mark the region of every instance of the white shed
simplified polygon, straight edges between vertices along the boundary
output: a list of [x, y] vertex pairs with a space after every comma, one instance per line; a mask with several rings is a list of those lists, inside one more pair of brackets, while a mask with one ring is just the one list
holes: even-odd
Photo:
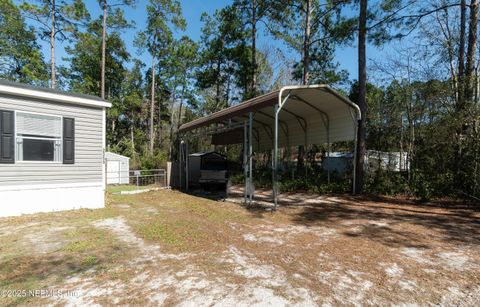
[[129, 184], [129, 157], [124, 156], [110, 152], [106, 152], [105, 155], [107, 162], [107, 184]]

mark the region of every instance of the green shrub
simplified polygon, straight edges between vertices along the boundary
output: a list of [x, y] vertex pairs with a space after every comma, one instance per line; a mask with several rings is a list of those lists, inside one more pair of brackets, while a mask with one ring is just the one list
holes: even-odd
[[389, 195], [395, 195], [408, 193], [407, 174], [400, 172], [387, 171], [382, 169], [377, 169], [376, 171], [366, 174], [365, 186], [364, 190], [368, 193], [376, 194]]

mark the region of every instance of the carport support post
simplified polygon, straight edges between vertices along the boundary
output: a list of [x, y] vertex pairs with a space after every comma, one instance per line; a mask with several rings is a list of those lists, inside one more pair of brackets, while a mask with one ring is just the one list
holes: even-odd
[[244, 181], [245, 186], [244, 191], [244, 202], [246, 205], [247, 201], [248, 190], [247, 165], [247, 123], [245, 120], [244, 125], [244, 129], [243, 148], [243, 157], [244, 177]]
[[275, 110], [274, 131], [274, 145], [273, 158], [272, 179], [273, 201], [274, 199], [274, 209], [278, 208], [277, 207], [277, 175], [277, 167], [278, 163], [277, 159], [278, 153], [278, 114], [279, 110], [278, 109], [278, 105], [275, 105]]
[[190, 191], [189, 190], [189, 153], [188, 142], [188, 138], [186, 138], [185, 145], [185, 170], [186, 192]]
[[353, 177], [352, 184], [353, 182], [352, 190], [352, 194], [355, 195], [356, 193], [356, 174], [357, 156], [357, 141], [358, 125], [358, 121], [354, 120], [355, 129], [354, 144], [354, 150], [353, 169]]
[[183, 170], [183, 143], [184, 143], [183, 139], [180, 139], [179, 146], [178, 164], [179, 176], [179, 186], [180, 190], [183, 190], [182, 174]]
[[[328, 117], [327, 120], [327, 157], [330, 158], [331, 145], [330, 140], [330, 122]], [[328, 184], [330, 184], [330, 166], [328, 170], [327, 169], [328, 177]], [[331, 161], [328, 162], [331, 163]]]
[[248, 169], [249, 175], [249, 205], [251, 205], [253, 200], [253, 186], [252, 182], [253, 172], [253, 160], [252, 162], [253, 156], [253, 144], [252, 139], [253, 113], [249, 111], [249, 125], [248, 123], [249, 131], [248, 141], [249, 147], [249, 154], [248, 152], [249, 158], [249, 171]]

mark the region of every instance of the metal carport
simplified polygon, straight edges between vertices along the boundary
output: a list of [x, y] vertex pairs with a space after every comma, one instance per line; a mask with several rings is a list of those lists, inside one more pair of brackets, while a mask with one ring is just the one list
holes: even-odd
[[[247, 193], [252, 184], [252, 155], [254, 150], [273, 150], [272, 169], [273, 195], [275, 208], [277, 204], [278, 188], [277, 178], [278, 160], [278, 148], [314, 144], [327, 144], [328, 149], [331, 143], [343, 141], [354, 141], [355, 146], [354, 153], [356, 153], [357, 139], [357, 125], [362, 116], [358, 106], [327, 85], [310, 85], [306, 86], [287, 86], [275, 91], [254, 98], [185, 124], [180, 127], [179, 132], [183, 137], [197, 129], [208, 126], [206, 133], [212, 134], [212, 145], [226, 145], [244, 142], [245, 200], [252, 201], [252, 193]], [[180, 165], [184, 164], [183, 157], [188, 157], [188, 143], [181, 141]], [[353, 193], [355, 193], [355, 175], [356, 155], [354, 155], [353, 184]], [[187, 182], [186, 187], [188, 191], [188, 178], [185, 177]], [[188, 176], [188, 168], [184, 172]]]

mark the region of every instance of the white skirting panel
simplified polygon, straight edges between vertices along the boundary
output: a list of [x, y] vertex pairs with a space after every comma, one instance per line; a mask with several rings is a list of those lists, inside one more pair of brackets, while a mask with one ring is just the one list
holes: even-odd
[[67, 210], [83, 208], [103, 208], [105, 202], [103, 185], [100, 181], [99, 183], [79, 184], [62, 184], [50, 185], [22, 186], [2, 187], [0, 190], [0, 217], [15, 216], [26, 214]]

